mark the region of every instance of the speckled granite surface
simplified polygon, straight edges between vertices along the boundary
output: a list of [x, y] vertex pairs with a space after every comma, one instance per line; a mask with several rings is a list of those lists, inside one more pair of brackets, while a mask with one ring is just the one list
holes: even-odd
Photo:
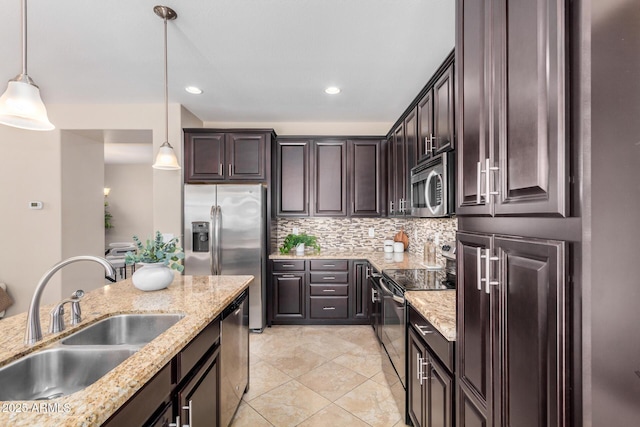
[[[132, 286], [130, 279], [107, 286], [88, 293], [82, 301], [83, 322], [58, 334], [43, 333], [44, 339], [35, 346], [29, 348], [23, 344], [26, 321], [26, 312], [0, 321], [0, 367], [30, 352], [47, 346], [89, 324], [114, 314], [159, 312], [164, 313], [184, 313], [185, 317], [89, 387], [67, 396], [50, 400], [43, 406], [41, 402], [28, 401], [0, 402], [0, 426], [99, 426], [130, 398], [215, 318], [220, 314], [225, 307], [251, 283], [253, 276], [176, 276], [175, 280], [167, 289], [153, 292], [142, 292]], [[42, 330], [48, 331], [50, 306], [42, 306], [41, 310]], [[70, 324], [67, 313], [66, 325]]]
[[411, 252], [395, 253], [386, 253], [379, 251], [328, 251], [323, 250], [319, 253], [315, 253], [303, 256], [289, 255], [282, 255], [279, 253], [272, 253], [269, 258], [274, 259], [290, 260], [297, 259], [360, 259], [367, 260], [379, 271], [386, 269], [412, 269], [425, 268], [423, 261], [423, 256]]
[[406, 301], [412, 306], [440, 332], [448, 341], [456, 341], [456, 290], [443, 290], [441, 291], [410, 291], [405, 293]]

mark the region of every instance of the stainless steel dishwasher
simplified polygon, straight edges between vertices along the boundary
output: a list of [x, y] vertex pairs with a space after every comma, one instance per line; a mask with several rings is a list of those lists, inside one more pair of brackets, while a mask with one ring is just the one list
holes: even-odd
[[248, 389], [249, 373], [249, 315], [248, 290], [244, 290], [223, 312], [222, 317], [221, 340], [221, 359], [220, 368], [221, 372], [220, 391], [220, 426], [226, 427], [230, 424], [244, 393]]

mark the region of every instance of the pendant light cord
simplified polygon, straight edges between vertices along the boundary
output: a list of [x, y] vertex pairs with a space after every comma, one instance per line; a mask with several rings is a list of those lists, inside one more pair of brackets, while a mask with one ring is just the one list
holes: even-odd
[[164, 20], [164, 86], [165, 108], [165, 142], [168, 143], [168, 65], [167, 34], [167, 13], [165, 9], [164, 17], [163, 22]]
[[22, 20], [22, 74], [27, 76], [27, 0], [22, 0], [21, 4]]

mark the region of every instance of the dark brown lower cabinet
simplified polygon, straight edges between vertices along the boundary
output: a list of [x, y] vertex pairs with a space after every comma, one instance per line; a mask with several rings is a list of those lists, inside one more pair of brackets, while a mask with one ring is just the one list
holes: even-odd
[[425, 333], [438, 333], [432, 330], [418, 331], [413, 327], [413, 320], [408, 330], [408, 360], [407, 371], [408, 415], [415, 427], [453, 427], [453, 414], [454, 384], [453, 375], [440, 360], [431, 347], [421, 337]]
[[369, 324], [369, 263], [364, 260], [313, 259], [308, 261], [302, 260], [271, 260], [271, 285], [270, 289], [271, 307], [271, 324]]
[[137, 426], [168, 427], [172, 425], [209, 426], [218, 426], [218, 392], [220, 337], [220, 318], [216, 318], [157, 374], [102, 425], [108, 427]]
[[456, 373], [458, 381], [457, 417], [459, 426], [485, 425], [489, 426], [558, 427], [571, 425], [570, 417], [569, 388], [572, 370], [569, 362], [571, 335], [566, 307], [570, 301], [570, 289], [566, 286], [565, 243], [558, 241], [458, 232], [458, 350]]
[[206, 360], [197, 371], [184, 385], [177, 393], [177, 399], [178, 411], [181, 415], [179, 420], [175, 423], [180, 426], [188, 424], [190, 426], [209, 426], [216, 427], [218, 424], [218, 416], [219, 412], [218, 403], [218, 392], [220, 373], [219, 354], [221, 349], [217, 348], [213, 353], [208, 356]]
[[278, 273], [272, 275], [273, 303], [273, 320], [279, 320], [304, 319], [306, 316], [305, 304], [306, 298], [305, 292], [306, 286], [305, 272], [292, 272], [290, 273]]

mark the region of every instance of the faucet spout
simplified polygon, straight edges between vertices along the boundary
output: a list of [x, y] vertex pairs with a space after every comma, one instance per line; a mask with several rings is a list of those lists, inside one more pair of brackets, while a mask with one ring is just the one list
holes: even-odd
[[99, 263], [104, 267], [108, 276], [115, 278], [116, 272], [113, 266], [105, 259], [101, 257], [87, 255], [85, 256], [75, 256], [62, 261], [56, 264], [45, 273], [40, 280], [34, 292], [29, 308], [27, 320], [27, 326], [24, 341], [26, 345], [32, 345], [42, 339], [42, 331], [40, 317], [40, 302], [43, 291], [49, 281], [57, 271], [69, 264], [81, 261], [90, 261]]

